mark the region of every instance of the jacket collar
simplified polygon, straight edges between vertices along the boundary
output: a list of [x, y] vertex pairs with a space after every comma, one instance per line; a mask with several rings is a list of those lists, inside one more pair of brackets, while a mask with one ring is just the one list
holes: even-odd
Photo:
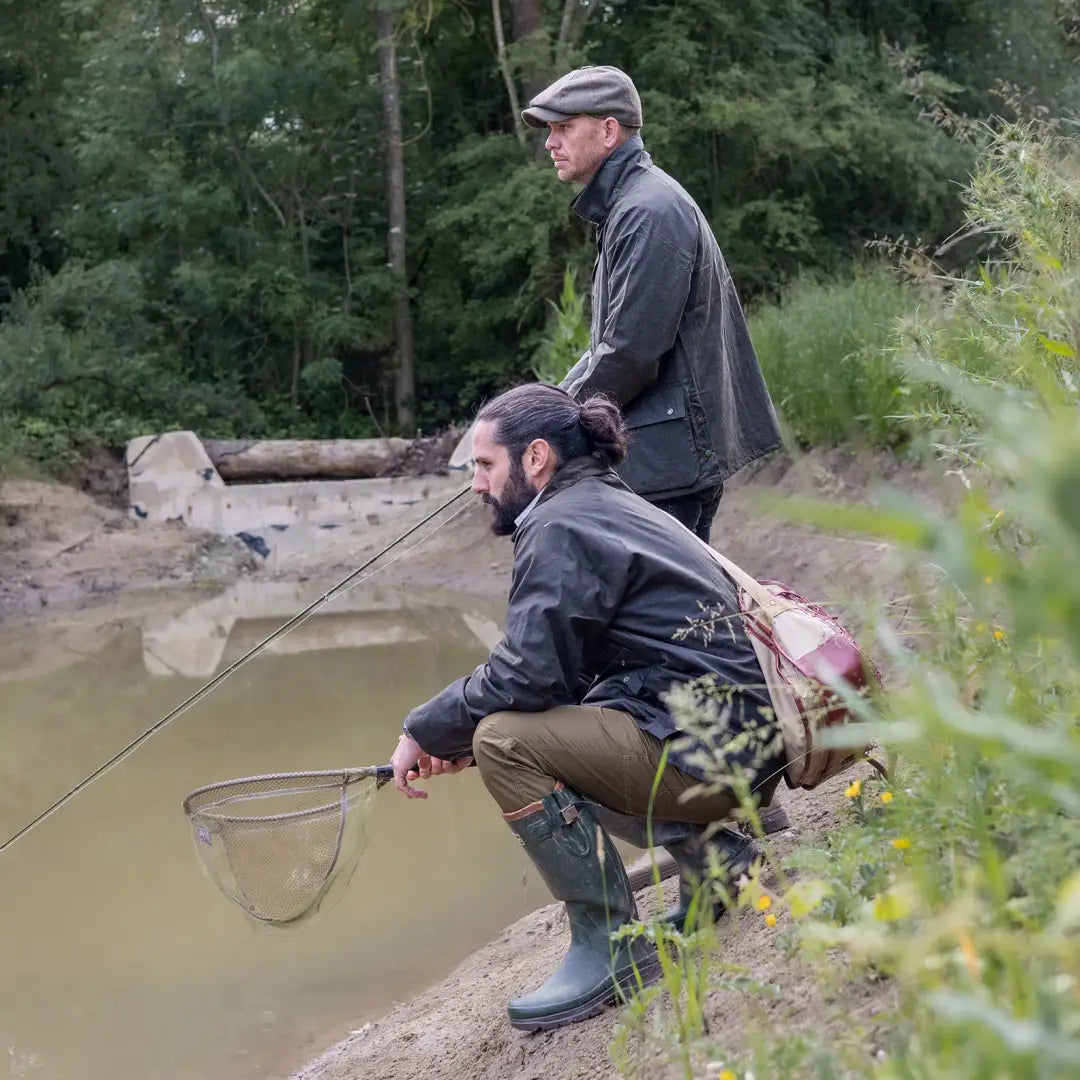
[[546, 501], [556, 493], [569, 487], [583, 479], [594, 477], [617, 486], [624, 486], [615, 472], [592, 454], [571, 459], [561, 466], [541, 492], [538, 499], [538, 504]]
[[572, 209], [583, 219], [597, 226], [603, 225], [618, 194], [621, 183], [628, 172], [637, 165], [651, 165], [651, 158], [645, 150], [640, 135], [634, 135], [612, 152], [604, 161], [592, 179], [571, 203]]
[[536, 507], [546, 502], [554, 495], [583, 479], [595, 477], [606, 483], [616, 487], [625, 487], [624, 483], [614, 471], [592, 455], [572, 459], [559, 468], [548, 483], [538, 494], [536, 498], [519, 517], [516, 529], [511, 538], [515, 545], [521, 534], [521, 529]]

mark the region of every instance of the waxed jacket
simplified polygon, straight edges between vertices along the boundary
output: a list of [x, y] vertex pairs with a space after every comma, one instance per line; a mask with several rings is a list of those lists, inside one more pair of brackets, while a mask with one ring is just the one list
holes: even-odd
[[781, 446], [779, 429], [732, 278], [708, 222], [694, 201], [677, 182], [654, 164], [637, 135], [615, 149], [572, 204], [577, 214], [596, 226], [597, 256], [593, 279], [590, 347], [560, 385], [579, 400], [602, 392], [620, 405], [631, 433], [630, 453], [619, 474], [634, 491], [653, 500], [715, 487], [743, 466]]
[[[569, 704], [599, 705], [630, 713], [642, 729], [663, 740], [678, 732], [662, 698], [672, 685], [712, 675], [719, 686], [733, 687], [732, 705], [711, 742], [722, 747], [748, 726], [772, 726], [761, 669], [738, 616], [724, 621], [711, 634], [692, 628], [705, 612], [729, 616], [738, 609], [734, 586], [696, 538], [661, 510], [631, 492], [614, 473], [591, 456], [572, 460], [559, 469], [514, 535], [514, 565], [503, 637], [482, 665], [409, 713], [404, 726], [427, 754], [452, 760], [470, 754], [474, 730], [481, 719], [497, 711], [537, 712]], [[700, 743], [687, 752], [670, 754], [671, 762], [700, 779], [704, 774], [691, 761]], [[749, 766], [753, 755], [738, 756], [731, 756]]]

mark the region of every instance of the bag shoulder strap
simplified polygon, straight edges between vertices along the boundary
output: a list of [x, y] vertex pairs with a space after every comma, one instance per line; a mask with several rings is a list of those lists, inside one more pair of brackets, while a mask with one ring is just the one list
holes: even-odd
[[776, 617], [786, 611], [791, 610], [797, 606], [793, 601], [777, 596], [728, 558], [708, 544], [698, 538], [709, 554], [733, 580], [735, 584], [746, 592], [771, 622]]
[[780, 614], [798, 607], [797, 603], [777, 596], [741, 568], [680, 522], [674, 519], [676, 524], [701, 545], [711, 558], [720, 565], [737, 586], [743, 589], [754, 601], [770, 623]]

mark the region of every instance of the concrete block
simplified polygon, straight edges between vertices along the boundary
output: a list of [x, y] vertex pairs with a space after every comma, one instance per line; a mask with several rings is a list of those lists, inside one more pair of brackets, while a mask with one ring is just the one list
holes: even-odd
[[131, 513], [139, 519], [157, 523], [176, 519], [192, 527], [241, 538], [262, 558], [278, 562], [289, 554], [311, 549], [327, 531], [341, 526], [360, 527], [371, 517], [385, 523], [400, 516], [404, 527], [465, 486], [460, 471], [420, 476], [349, 480], [310, 480], [225, 485], [198, 436], [188, 430], [138, 438], [131, 441], [126, 450]]

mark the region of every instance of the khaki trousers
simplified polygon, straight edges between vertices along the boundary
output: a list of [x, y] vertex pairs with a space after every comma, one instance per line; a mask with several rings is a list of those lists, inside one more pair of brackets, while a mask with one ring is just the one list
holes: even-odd
[[[538, 713], [497, 712], [480, 721], [473, 739], [473, 754], [485, 785], [504, 813], [513, 813], [549, 795], [560, 781], [586, 798], [624, 814], [645, 818], [664, 745], [662, 741], [641, 730], [630, 715], [616, 710], [586, 706], [565, 706]], [[739, 803], [732, 792], [687, 794], [701, 782], [670, 765], [666, 765], [653, 805], [654, 819], [706, 824], [727, 818]]]

